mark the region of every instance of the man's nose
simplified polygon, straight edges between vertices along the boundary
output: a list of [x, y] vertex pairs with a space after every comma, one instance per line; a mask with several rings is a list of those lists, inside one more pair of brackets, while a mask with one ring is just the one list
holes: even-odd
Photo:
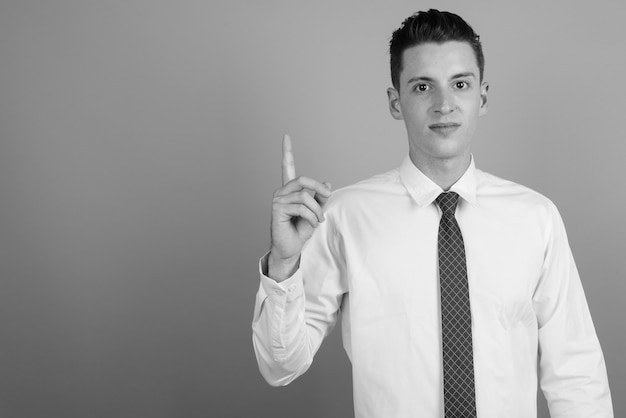
[[456, 108], [455, 100], [453, 95], [449, 91], [441, 90], [436, 94], [433, 105], [434, 112], [445, 115], [453, 112]]

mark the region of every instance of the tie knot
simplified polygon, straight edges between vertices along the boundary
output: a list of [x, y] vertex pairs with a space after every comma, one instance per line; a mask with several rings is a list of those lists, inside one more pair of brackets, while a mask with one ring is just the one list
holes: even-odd
[[454, 192], [444, 192], [437, 197], [436, 202], [442, 211], [444, 216], [449, 217], [454, 217], [455, 212], [458, 201], [459, 195]]

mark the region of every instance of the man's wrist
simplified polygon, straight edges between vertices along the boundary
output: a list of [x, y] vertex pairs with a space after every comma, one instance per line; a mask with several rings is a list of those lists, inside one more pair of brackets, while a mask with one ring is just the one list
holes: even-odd
[[291, 277], [297, 270], [299, 266], [300, 254], [294, 257], [287, 259], [282, 259], [275, 257], [271, 251], [268, 256], [267, 270], [266, 275], [275, 281], [279, 283]]

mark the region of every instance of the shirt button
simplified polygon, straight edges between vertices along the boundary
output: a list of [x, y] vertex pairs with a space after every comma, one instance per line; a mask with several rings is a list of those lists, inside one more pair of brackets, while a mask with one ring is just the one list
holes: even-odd
[[285, 293], [281, 290], [277, 289], [273, 292], [278, 296], [283, 296], [284, 294]]
[[289, 293], [290, 292], [292, 292], [297, 289], [295, 288], [297, 287], [294, 283], [294, 285], [290, 285], [288, 288]]

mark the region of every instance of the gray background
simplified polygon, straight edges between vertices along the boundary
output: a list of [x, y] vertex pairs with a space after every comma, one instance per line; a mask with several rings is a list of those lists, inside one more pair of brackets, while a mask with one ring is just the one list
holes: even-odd
[[[324, 344], [310, 372], [287, 388], [269, 388], [259, 375], [252, 350], [250, 324], [257, 285], [257, 260], [268, 248], [270, 195], [280, 182], [280, 141], [284, 132], [292, 134], [298, 172], [342, 186], [397, 166], [407, 150], [404, 127], [388, 115], [385, 90], [389, 85], [387, 43], [391, 33], [411, 12], [433, 6], [417, 2], [306, 1], [4, 0], [0, 3], [0, 417], [347, 417], [352, 415], [350, 369], [336, 330]], [[473, 151], [479, 168], [535, 188], [555, 200], [563, 215], [608, 366], [617, 417], [626, 415], [626, 325], [624, 242], [625, 116], [623, 25], [625, 7], [616, 1], [532, 1], [511, 5], [500, 2], [437, 2], [436, 7], [460, 13], [482, 36], [486, 57], [486, 78], [491, 83], [489, 114], [481, 120]]]

